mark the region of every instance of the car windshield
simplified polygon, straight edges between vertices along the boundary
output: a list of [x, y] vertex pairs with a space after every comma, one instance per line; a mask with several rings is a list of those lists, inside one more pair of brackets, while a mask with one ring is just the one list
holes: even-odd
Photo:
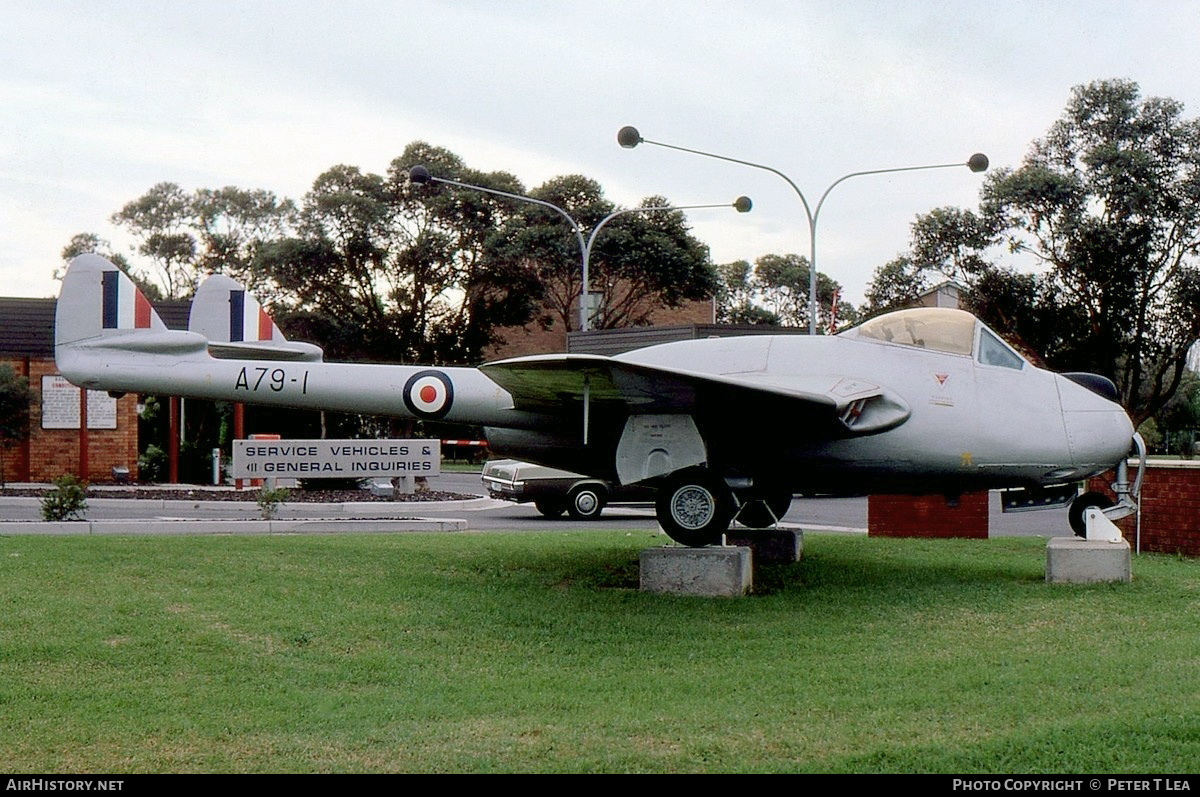
[[947, 308], [916, 308], [885, 314], [841, 334], [944, 352], [969, 356], [972, 352], [976, 319], [968, 312]]

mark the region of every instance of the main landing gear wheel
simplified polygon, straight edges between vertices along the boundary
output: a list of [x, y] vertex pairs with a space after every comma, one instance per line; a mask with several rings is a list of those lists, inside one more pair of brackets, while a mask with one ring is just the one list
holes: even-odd
[[772, 494], [765, 497], [748, 497], [736, 517], [737, 522], [748, 528], [757, 529], [765, 529], [775, 525], [787, 512], [790, 507], [792, 496], [791, 491]]
[[1086, 492], [1074, 499], [1068, 508], [1068, 518], [1069, 524], [1075, 535], [1081, 538], [1086, 537], [1086, 509], [1094, 507], [1103, 510], [1111, 507], [1115, 504], [1108, 496], [1097, 492]]
[[606, 497], [602, 488], [589, 485], [585, 485], [574, 488], [568, 497], [567, 511], [573, 519], [580, 520], [594, 519], [599, 516], [606, 503]]
[[689, 470], [671, 477], [656, 495], [656, 516], [665, 533], [678, 543], [693, 547], [701, 547], [719, 542], [722, 534], [728, 529], [734, 510], [732, 494], [722, 479], [704, 470]]

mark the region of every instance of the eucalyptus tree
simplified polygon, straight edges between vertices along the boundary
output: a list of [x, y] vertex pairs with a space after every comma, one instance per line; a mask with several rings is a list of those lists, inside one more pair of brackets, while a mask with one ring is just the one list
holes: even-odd
[[942, 207], [918, 218], [913, 227], [912, 261], [921, 269], [951, 276], [966, 286], [969, 306], [991, 324], [1015, 336], [1057, 370], [1090, 370], [1113, 378], [1123, 402], [1137, 422], [1149, 416], [1171, 399], [1184, 375], [1188, 352], [1200, 333], [1200, 122], [1185, 118], [1182, 103], [1166, 98], [1143, 98], [1136, 82], [1109, 79], [1074, 88], [1063, 115], [1035, 142], [1019, 167], [993, 171], [983, 184], [978, 211]]

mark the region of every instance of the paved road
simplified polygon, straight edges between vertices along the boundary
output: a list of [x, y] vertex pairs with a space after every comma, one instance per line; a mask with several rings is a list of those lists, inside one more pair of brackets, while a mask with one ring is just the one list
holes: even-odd
[[[467, 502], [406, 504], [402, 509], [406, 516], [466, 519], [470, 529], [485, 530], [519, 529], [542, 530], [657, 528], [650, 506], [615, 506], [606, 508], [599, 520], [575, 521], [568, 518], [549, 520], [541, 516], [531, 504], [520, 505], [481, 498]], [[189, 518], [256, 518], [258, 509], [253, 502], [197, 502], [191, 505], [171, 502], [116, 500], [90, 500], [88, 518], [94, 520]], [[813, 530], [865, 530], [867, 523], [867, 502], [865, 498], [796, 499], [784, 519], [785, 523]], [[992, 495], [990, 518], [992, 535], [1047, 536], [1070, 536], [1065, 510], [1052, 510], [1015, 514], [1001, 514], [997, 495]], [[483, 490], [477, 473], [447, 473], [430, 479], [431, 490], [481, 496]], [[36, 499], [0, 499], [0, 520], [40, 520], [40, 511]], [[279, 518], [331, 517], [330, 508], [291, 502], [282, 507]], [[371, 517], [372, 506], [355, 506], [353, 515]], [[388, 504], [375, 509], [383, 516], [397, 516]], [[346, 517], [347, 513], [339, 509], [335, 516]]]
[[[573, 521], [566, 519], [548, 521], [539, 515], [532, 505], [498, 506], [475, 510], [468, 517], [473, 528], [512, 528], [514, 522], [523, 527], [592, 528], [606, 524], [619, 525], [633, 519], [645, 520], [653, 525], [653, 510], [649, 507], [608, 507], [597, 521]], [[783, 521], [816, 530], [822, 528], [864, 530], [867, 525], [867, 501], [865, 497], [848, 498], [795, 499]], [[998, 494], [993, 492], [990, 502], [989, 521], [992, 535], [1023, 536], [1072, 536], [1065, 508], [1006, 514], [1001, 512]], [[478, 474], [443, 474], [429, 481], [432, 489], [463, 493], [480, 493]]]

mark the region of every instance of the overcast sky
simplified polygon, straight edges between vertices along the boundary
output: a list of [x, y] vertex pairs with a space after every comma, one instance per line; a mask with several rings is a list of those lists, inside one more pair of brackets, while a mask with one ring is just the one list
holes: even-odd
[[[723, 209], [690, 212], [693, 229], [718, 263], [809, 249], [808, 227], [800, 201], [784, 181], [768, 172], [645, 145], [626, 151], [615, 143], [618, 128], [634, 124], [646, 138], [765, 164], [790, 176], [814, 206], [825, 188], [847, 172], [965, 160], [983, 151], [995, 166], [1013, 166], [1062, 113], [1072, 86], [1114, 77], [1136, 80], [1146, 96], [1170, 96], [1185, 103], [1187, 116], [1200, 114], [1196, 43], [1200, 38], [1200, 2], [1159, 0], [1113, 1], [823, 0], [762, 1], [562, 0], [335, 2], [24, 2], [0, 0], [0, 296], [51, 296], [58, 290], [50, 276], [72, 234], [92, 231], [125, 248], [130, 240], [108, 222], [109, 215], [162, 180], [185, 188], [256, 187], [299, 200], [321, 172], [342, 162], [380, 173], [414, 139], [449, 148], [475, 169], [511, 171], [530, 188], [555, 175], [577, 173], [597, 179], [613, 201], [626, 206], [657, 193], [680, 205], [731, 201], [742, 193], [755, 200], [749, 215]], [[905, 249], [914, 216], [941, 205], [974, 206], [981, 177], [964, 168], [850, 179], [833, 190], [819, 217], [818, 267], [846, 286], [846, 297], [857, 304], [873, 270]]]

